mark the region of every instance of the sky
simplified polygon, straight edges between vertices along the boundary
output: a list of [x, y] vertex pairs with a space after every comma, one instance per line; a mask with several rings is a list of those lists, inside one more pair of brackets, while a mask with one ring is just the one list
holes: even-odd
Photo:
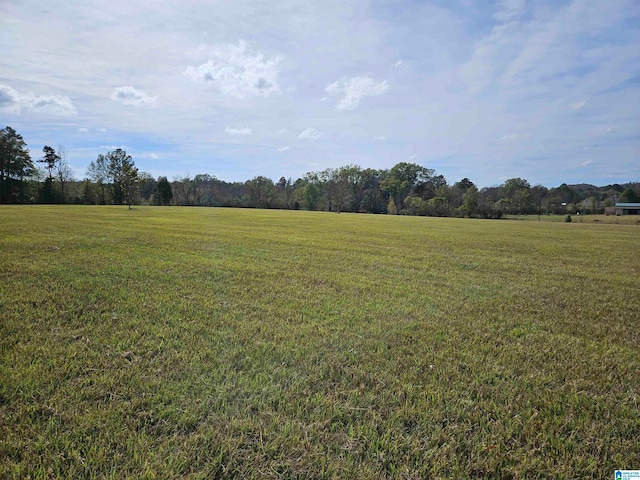
[[245, 181], [260, 175], [276, 180], [283, 176], [295, 180], [309, 172], [351, 165], [385, 170], [400, 162], [417, 163], [445, 176], [450, 184], [466, 177], [481, 187], [496, 186], [515, 176], [550, 187], [566, 183], [612, 184], [640, 180], [640, 2], [636, 0], [279, 0], [275, 2], [255, 0], [0, 0], [0, 128], [9, 125], [25, 138], [34, 160], [41, 158], [43, 145], [62, 146], [77, 180], [85, 177], [90, 162], [116, 148], [126, 149], [140, 170], [174, 179], [206, 173], [226, 181]]

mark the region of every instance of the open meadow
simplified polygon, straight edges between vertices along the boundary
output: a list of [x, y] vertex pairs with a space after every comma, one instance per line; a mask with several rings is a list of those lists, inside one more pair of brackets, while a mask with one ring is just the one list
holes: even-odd
[[406, 478], [613, 478], [614, 469], [640, 469], [640, 226], [633, 224], [477, 220], [209, 208], [45, 206], [1, 206], [0, 211], [0, 478]]

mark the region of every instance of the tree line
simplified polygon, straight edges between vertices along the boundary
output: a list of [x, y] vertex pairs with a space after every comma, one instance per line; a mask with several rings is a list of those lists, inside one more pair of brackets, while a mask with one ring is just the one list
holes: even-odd
[[452, 184], [432, 169], [413, 163], [401, 162], [389, 169], [374, 169], [351, 165], [309, 173], [295, 180], [283, 176], [276, 182], [262, 175], [243, 182], [226, 182], [208, 174], [202, 174], [169, 180], [165, 177], [155, 178], [148, 173], [139, 171], [132, 157], [120, 149], [101, 154], [90, 165], [83, 180], [73, 178], [63, 147], [44, 146], [42, 158], [35, 161], [44, 165], [43, 169], [38, 168], [32, 160], [21, 136], [9, 126], [0, 131], [0, 203], [47, 203], [208, 206], [318, 210], [322, 211], [490, 218], [500, 218], [505, 215], [584, 213], [603, 213], [605, 208], [617, 202], [640, 202], [640, 183], [615, 184], [599, 187], [587, 184], [575, 185], [563, 184], [555, 188], [533, 185], [523, 178], [510, 178], [497, 187], [478, 188], [470, 179], [464, 178]]

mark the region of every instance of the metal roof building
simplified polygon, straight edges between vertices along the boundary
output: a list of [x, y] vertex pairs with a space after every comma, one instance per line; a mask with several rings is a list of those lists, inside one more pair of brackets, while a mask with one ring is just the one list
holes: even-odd
[[615, 203], [615, 213], [618, 217], [618, 215], [640, 215], [640, 203]]

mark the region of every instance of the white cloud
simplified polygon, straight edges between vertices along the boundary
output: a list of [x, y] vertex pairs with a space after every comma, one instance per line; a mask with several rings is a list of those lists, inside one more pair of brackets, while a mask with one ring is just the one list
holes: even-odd
[[325, 90], [332, 96], [341, 97], [336, 105], [336, 109], [341, 110], [352, 110], [358, 107], [362, 99], [366, 96], [375, 96], [383, 94], [387, 91], [389, 86], [387, 81], [377, 82], [367, 75], [362, 77], [354, 77], [337, 81], [327, 86]]
[[512, 61], [502, 79], [503, 82], [510, 83], [516, 83], [530, 70], [538, 66], [540, 59], [544, 56], [555, 41], [559, 33], [564, 26], [557, 22], [551, 22], [544, 26], [542, 30], [538, 32], [530, 38], [525, 46], [519, 53], [517, 57]]
[[511, 141], [516, 140], [521, 137], [520, 136], [520, 135], [516, 133], [511, 133], [513, 134], [508, 134], [503, 136], [498, 139], [501, 141]]
[[130, 148], [126, 145], [115, 146], [113, 145], [102, 145], [97, 148], [103, 149], [112, 150], [110, 151], [119, 149], [126, 150]]
[[418, 158], [418, 155], [416, 154], [412, 154], [408, 157], [410, 160], [414, 160]]
[[588, 100], [585, 99], [585, 100], [580, 101], [573, 104], [572, 107], [575, 110], [580, 110], [587, 104]]
[[499, 22], [509, 22], [514, 20], [522, 14], [526, 4], [526, 0], [501, 0], [497, 3], [498, 9], [494, 15], [494, 19]]
[[[467, 85], [470, 93], [477, 94], [485, 89], [492, 83], [495, 71], [503, 66], [504, 58], [510, 56], [512, 49], [517, 48], [516, 44], [519, 40], [519, 36], [522, 29], [519, 21], [523, 14], [526, 6], [525, 0], [500, 0], [497, 4], [497, 9], [493, 17], [496, 23], [491, 30], [489, 35], [482, 37], [476, 44], [471, 59], [459, 67], [460, 75]], [[525, 59], [521, 59], [514, 65], [508, 75], [509, 79], [514, 75], [518, 73], [518, 69], [522, 67]]]
[[8, 109], [17, 104], [19, 96], [17, 92], [12, 88], [7, 85], [0, 84], [0, 108], [4, 108]]
[[373, 137], [373, 139], [374, 141], [383, 142], [387, 140], [387, 137], [385, 136], [379, 135], [381, 136], [377, 136]]
[[394, 65], [395, 67], [399, 67], [403, 65], [404, 63], [405, 62], [401, 59], [399, 60], [397, 60]]
[[108, 130], [104, 128], [100, 128], [96, 130], [103, 133], [104, 133]]
[[530, 133], [523, 133], [525, 134], [517, 133], [510, 133], [512, 134], [507, 134], [499, 138], [499, 141], [514, 141], [525, 138], [531, 137], [533, 135]]
[[290, 146], [285, 146], [277, 149], [279, 150], [277, 151], [282, 152], [290, 150]]
[[592, 162], [593, 164], [593, 160], [588, 160], [584, 162], [579, 165], [581, 167], [585, 167], [591, 164]]
[[148, 95], [147, 93], [142, 90], [137, 89], [130, 85], [115, 88], [110, 97], [114, 101], [121, 103], [128, 106], [141, 106], [155, 104], [157, 100], [157, 97]]
[[25, 94], [21, 94], [10, 86], [4, 84], [0, 84], [0, 109], [11, 113], [20, 114], [22, 109], [54, 115], [63, 116], [68, 116], [77, 114], [76, 109], [69, 97], [60, 95], [46, 95], [38, 96], [31, 92]]
[[247, 127], [243, 128], [231, 128], [227, 126], [226, 128], [225, 126], [225, 133], [226, 133], [230, 135], [245, 136], [252, 135], [252, 129]]
[[153, 152], [148, 152], [150, 153], [145, 153], [137, 155], [135, 156], [138, 158], [145, 159], [149, 159], [156, 160], [160, 158], [161, 157], [157, 154]]
[[298, 135], [299, 140], [300, 139], [308, 139], [315, 140], [319, 138], [320, 138], [321, 134], [317, 129], [313, 128], [308, 128], [304, 130]]
[[81, 133], [86, 133], [90, 130], [88, 128], [84, 127], [80, 128], [77, 130]]
[[277, 135], [283, 135], [287, 133], [288, 131], [288, 129], [287, 128], [283, 128], [273, 132]]
[[182, 73], [196, 82], [210, 83], [223, 93], [239, 98], [258, 96], [267, 97], [281, 92], [278, 83], [279, 64], [283, 60], [279, 55], [266, 60], [262, 53], [255, 53], [251, 52], [244, 41], [240, 40], [237, 45], [231, 44], [217, 44], [210, 48], [201, 46], [196, 54], [203, 53], [208, 50], [208, 61], [197, 66], [190, 66]]

